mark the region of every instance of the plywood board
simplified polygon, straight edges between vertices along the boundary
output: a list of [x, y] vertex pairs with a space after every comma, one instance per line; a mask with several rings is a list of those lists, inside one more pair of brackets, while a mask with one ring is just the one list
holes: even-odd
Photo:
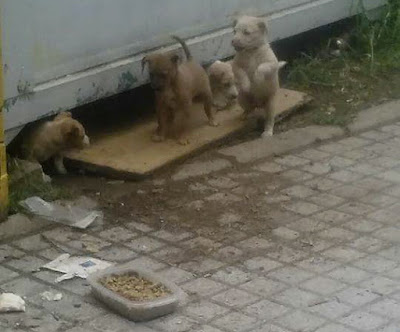
[[[101, 136], [88, 147], [83, 150], [71, 152], [66, 156], [81, 168], [107, 175], [129, 178], [143, 177], [173, 162], [188, 156], [194, 153], [210, 144], [215, 143], [245, 128], [246, 122], [240, 120], [241, 110], [239, 106], [234, 106], [230, 109], [218, 112], [216, 116], [221, 126], [215, 127], [208, 126], [206, 117], [200, 105], [194, 105], [191, 121], [188, 125], [188, 138], [190, 143], [186, 145], [180, 145], [173, 138], [159, 143], [153, 142], [151, 138], [157, 127], [156, 121], [132, 124], [131, 128], [121, 130], [105, 136]], [[310, 100], [306, 94], [292, 90], [280, 89], [277, 105], [277, 120], [308, 102]]]

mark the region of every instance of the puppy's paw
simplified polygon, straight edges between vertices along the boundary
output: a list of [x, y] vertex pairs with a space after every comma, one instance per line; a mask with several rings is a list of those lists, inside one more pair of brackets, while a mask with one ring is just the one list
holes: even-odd
[[152, 137], [152, 141], [155, 142], [161, 142], [165, 141], [165, 137], [161, 136], [157, 134], [154, 134]]
[[180, 138], [178, 141], [179, 144], [183, 146], [189, 145], [190, 143], [189, 139], [185, 138]]
[[219, 126], [219, 122], [217, 120], [213, 119], [212, 119], [210, 120], [209, 121], [209, 125], [213, 127], [217, 127]]
[[268, 138], [272, 137], [273, 135], [273, 130], [271, 129], [267, 130], [266, 130], [262, 133], [261, 138], [265, 139]]

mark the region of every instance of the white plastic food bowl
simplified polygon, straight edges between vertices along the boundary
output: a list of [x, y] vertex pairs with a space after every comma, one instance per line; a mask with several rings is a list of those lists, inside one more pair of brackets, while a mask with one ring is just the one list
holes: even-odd
[[[88, 280], [92, 288], [93, 295], [111, 309], [122, 316], [123, 316], [132, 321], [148, 321], [171, 313], [178, 307], [179, 301], [182, 291], [174, 284], [157, 276], [151, 272], [127, 266], [123, 266], [119, 267], [111, 267], [101, 271], [89, 275]], [[145, 301], [132, 301], [108, 289], [100, 283], [101, 279], [114, 275], [123, 275], [125, 274], [136, 274], [154, 283], [159, 283], [164, 285], [171, 293], [163, 297]]]

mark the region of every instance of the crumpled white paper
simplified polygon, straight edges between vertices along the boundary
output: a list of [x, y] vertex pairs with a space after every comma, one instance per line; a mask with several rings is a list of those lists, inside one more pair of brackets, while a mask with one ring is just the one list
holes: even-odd
[[0, 295], [0, 312], [25, 312], [25, 301], [19, 296], [15, 294], [11, 293], [4, 293]]

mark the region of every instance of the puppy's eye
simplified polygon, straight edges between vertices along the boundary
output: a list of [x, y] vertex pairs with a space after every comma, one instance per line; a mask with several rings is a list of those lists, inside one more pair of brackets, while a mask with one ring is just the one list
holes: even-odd
[[224, 87], [227, 88], [229, 88], [231, 85], [231, 83], [227, 82], [228, 83], [224, 83]]
[[250, 35], [250, 31], [248, 30], [244, 30], [243, 33], [245, 35]]

